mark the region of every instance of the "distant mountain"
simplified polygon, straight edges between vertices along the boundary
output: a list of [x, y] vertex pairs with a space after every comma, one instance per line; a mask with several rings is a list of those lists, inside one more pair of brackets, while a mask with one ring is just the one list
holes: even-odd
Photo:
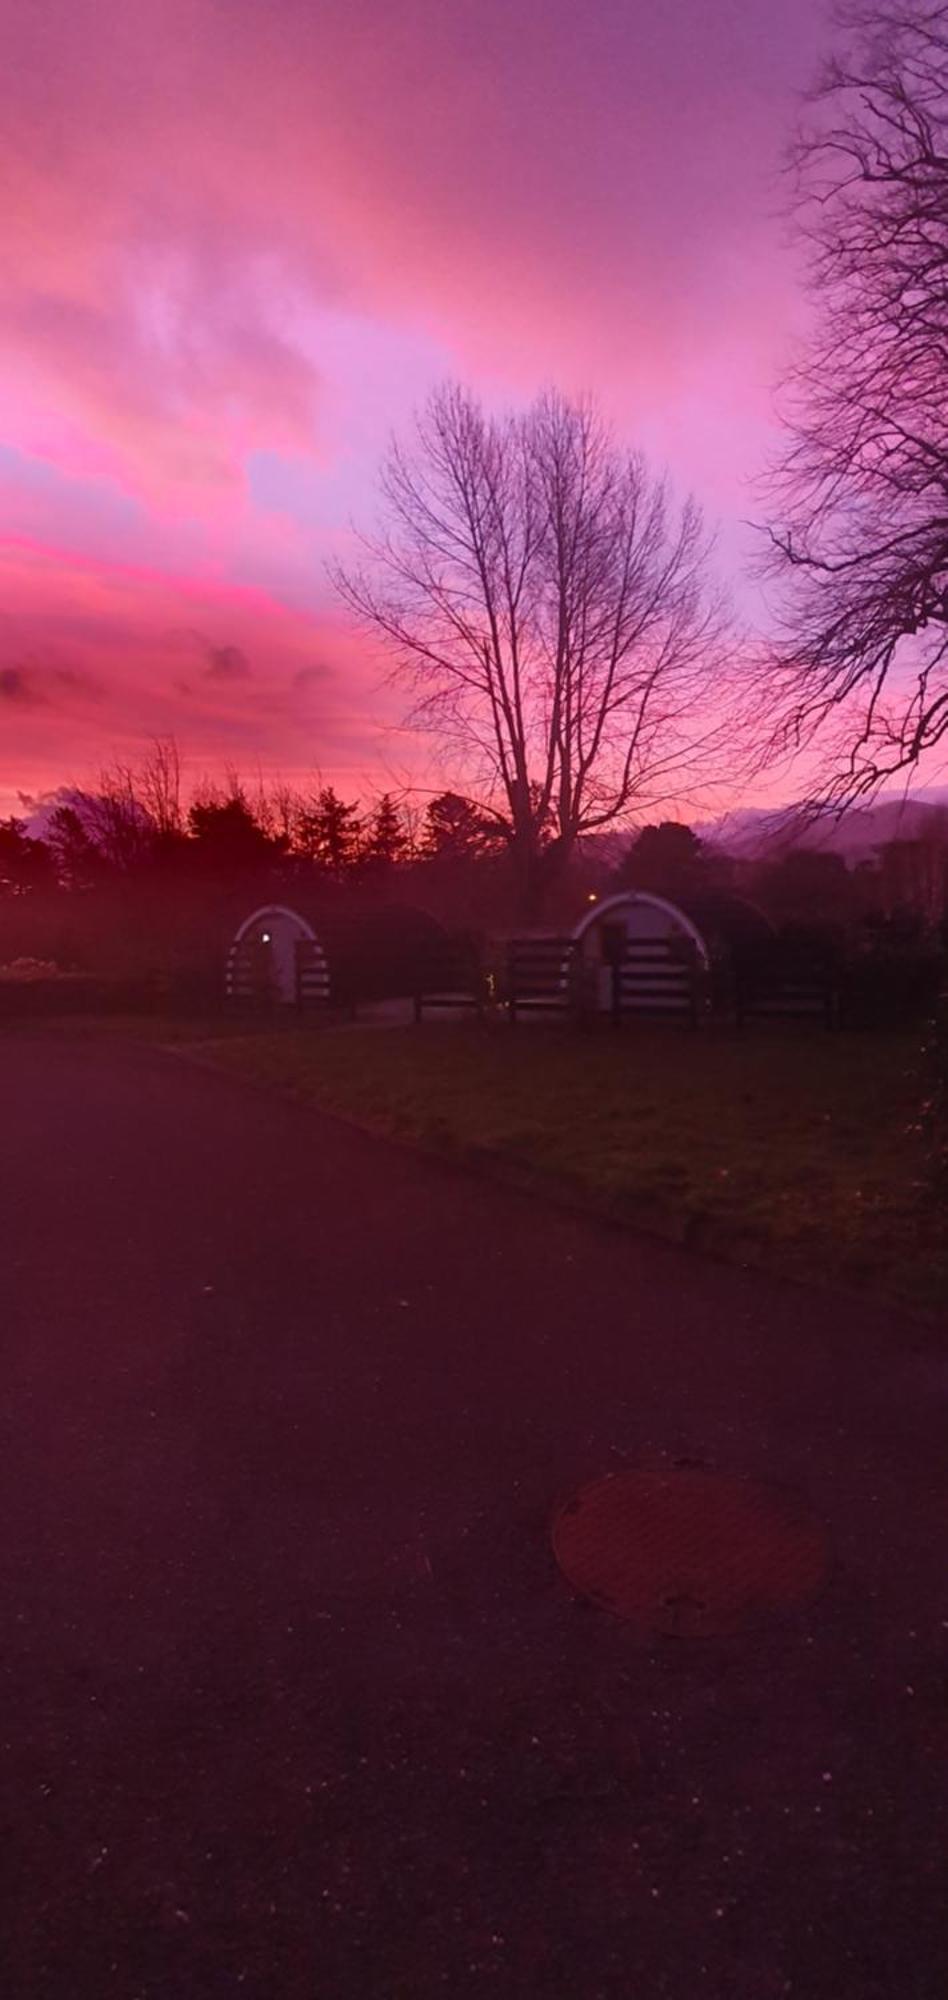
[[[699, 838], [737, 858], [752, 859], [796, 846], [838, 853], [852, 864], [870, 858], [879, 848], [894, 840], [914, 840], [934, 833], [948, 840], [948, 785], [919, 789], [906, 798], [901, 794], [883, 794], [871, 805], [851, 809], [839, 819], [805, 820], [801, 804], [766, 809], [758, 808], [738, 809], [714, 821], [690, 822]], [[638, 829], [633, 827], [589, 836], [581, 844], [588, 859], [610, 867], [619, 865]], [[656, 823], [666, 816], [658, 809], [641, 823]]]
[[894, 840], [914, 840], [937, 834], [948, 839], [948, 786], [926, 788], [908, 795], [881, 795], [872, 805], [853, 808], [839, 818], [805, 819], [802, 806], [738, 811], [694, 828], [700, 837], [734, 855], [750, 859], [782, 848], [801, 847], [837, 853], [852, 864], [870, 858], [879, 848]]

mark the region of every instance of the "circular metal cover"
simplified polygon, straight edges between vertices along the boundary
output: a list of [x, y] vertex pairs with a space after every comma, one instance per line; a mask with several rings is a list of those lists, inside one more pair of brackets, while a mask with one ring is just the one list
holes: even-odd
[[730, 1633], [757, 1622], [762, 1615], [797, 1606], [819, 1586], [827, 1567], [827, 1544], [821, 1527], [791, 1497], [751, 1482], [701, 1469], [633, 1470], [595, 1481], [561, 1507], [553, 1519], [552, 1539], [557, 1562], [570, 1584], [597, 1603], [647, 1632], [689, 1637]]

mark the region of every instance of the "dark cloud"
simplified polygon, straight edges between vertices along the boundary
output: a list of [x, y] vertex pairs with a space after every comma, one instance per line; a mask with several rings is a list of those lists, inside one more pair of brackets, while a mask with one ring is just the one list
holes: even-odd
[[105, 689], [97, 677], [81, 668], [52, 665], [41, 657], [22, 663], [0, 667], [0, 702], [23, 707], [45, 705], [62, 697], [67, 700], [72, 697], [88, 701], [98, 701], [104, 698]]
[[229, 681], [248, 678], [251, 673], [250, 663], [242, 649], [234, 645], [207, 646], [208, 665], [206, 670], [209, 677]]
[[[205, 677], [224, 682], [232, 682], [251, 678], [253, 671], [249, 658], [240, 646], [231, 643], [215, 644], [202, 629], [187, 628], [170, 628], [167, 636], [172, 642], [179, 643], [183, 639], [189, 648], [196, 648], [203, 659]], [[182, 682], [174, 683], [181, 691], [185, 691]], [[194, 693], [193, 688], [189, 686], [186, 691]]]
[[304, 690], [316, 684], [325, 682], [332, 677], [332, 669], [326, 664], [322, 662], [316, 662], [300, 668], [294, 675], [292, 682], [293, 687], [300, 690]]
[[69, 694], [74, 694], [81, 698], [96, 701], [102, 700], [105, 691], [101, 682], [93, 675], [81, 669], [65, 667], [58, 667], [51, 670], [50, 679], [58, 688]]
[[31, 674], [23, 668], [18, 666], [0, 667], [0, 701], [21, 706], [33, 706], [41, 704], [45, 698], [37, 687]]

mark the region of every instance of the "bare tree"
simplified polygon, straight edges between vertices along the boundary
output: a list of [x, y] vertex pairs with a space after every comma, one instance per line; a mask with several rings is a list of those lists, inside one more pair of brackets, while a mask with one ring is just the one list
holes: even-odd
[[299, 814], [302, 809], [302, 802], [298, 791], [284, 779], [278, 778], [272, 784], [266, 796], [267, 829], [288, 853], [292, 850]]
[[364, 540], [364, 566], [334, 573], [348, 605], [394, 649], [397, 670], [416, 688], [412, 720], [435, 731], [469, 777], [479, 808], [491, 814], [516, 859], [524, 906], [531, 909], [583, 834], [606, 827], [683, 777], [708, 748], [707, 686], [722, 631], [722, 607], [707, 581], [708, 545], [693, 502], [674, 510], [663, 482], [651, 477], [641, 457], [620, 450], [592, 406], [547, 393], [525, 414], [493, 419], [465, 389], [452, 385], [435, 394], [418, 422], [412, 448], [393, 445], [381, 473], [386, 525], [378, 538]]
[[948, 733], [948, 6], [913, 0], [841, 10], [841, 50], [817, 88], [793, 154], [797, 208], [809, 248], [815, 326], [804, 356], [786, 384], [787, 447], [775, 475], [777, 524], [771, 526], [769, 569], [783, 587], [784, 638], [776, 662], [782, 740], [796, 746], [818, 739], [828, 751], [823, 797], [840, 808], [915, 766]]
[[113, 868], [126, 872], [136, 870], [151, 856], [157, 828], [142, 795], [138, 772], [130, 765], [116, 761], [100, 772], [97, 791], [82, 796], [81, 814], [87, 831], [103, 859]]
[[167, 841], [183, 834], [184, 818], [181, 797], [181, 777], [180, 758], [176, 738], [171, 737], [153, 739], [151, 750], [137, 774], [136, 787], [138, 798], [150, 817], [160, 839]]

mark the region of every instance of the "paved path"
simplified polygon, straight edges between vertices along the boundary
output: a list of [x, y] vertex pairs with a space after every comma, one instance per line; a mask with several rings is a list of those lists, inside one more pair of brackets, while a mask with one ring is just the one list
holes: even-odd
[[[430, 2000], [436, 1995], [532, 2000], [777, 2000], [942, 2000], [948, 1985], [948, 1348], [903, 1322], [611, 1232], [410, 1155], [181, 1061], [126, 1047], [11, 1038], [0, 1044], [2, 1431], [1, 1932], [10, 2000]], [[832, 1584], [806, 1614], [751, 1640], [638, 1646], [622, 1624], [572, 1598], [552, 1564], [546, 1531], [555, 1497], [594, 1474], [665, 1452], [792, 1483], [830, 1525], [836, 1559]]]

